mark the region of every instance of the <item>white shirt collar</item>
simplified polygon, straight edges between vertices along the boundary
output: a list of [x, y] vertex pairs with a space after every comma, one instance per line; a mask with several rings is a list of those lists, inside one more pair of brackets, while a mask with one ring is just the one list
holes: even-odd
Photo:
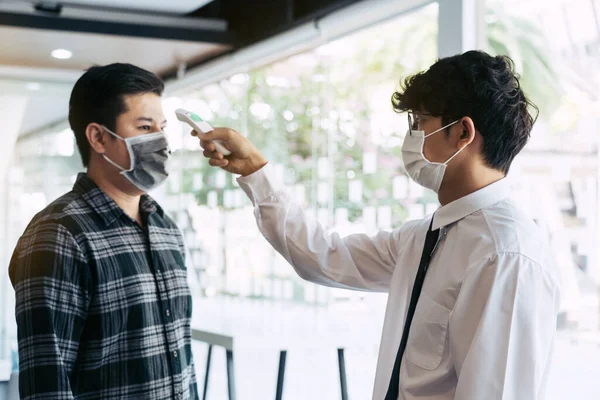
[[433, 218], [432, 231], [447, 226], [460, 220], [471, 214], [496, 203], [504, 199], [510, 195], [509, 182], [504, 178], [466, 196], [456, 200], [442, 207], [435, 212]]

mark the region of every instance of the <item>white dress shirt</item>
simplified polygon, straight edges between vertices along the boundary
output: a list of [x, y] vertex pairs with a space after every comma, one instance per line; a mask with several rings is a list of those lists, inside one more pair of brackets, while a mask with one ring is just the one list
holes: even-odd
[[[520, 211], [510, 200], [508, 182], [502, 180], [440, 208], [433, 216], [433, 229], [440, 229], [440, 239], [428, 270], [415, 313], [401, 367], [399, 399], [514, 400], [544, 400], [559, 305], [558, 275], [546, 237], [533, 220]], [[383, 400], [387, 391], [426, 235], [432, 216], [410, 222], [390, 232], [384, 231], [374, 236], [359, 234], [342, 237], [336, 233], [327, 234], [317, 221], [312, 220], [275, 179], [268, 165], [250, 176], [238, 178], [239, 184], [253, 202], [259, 229], [272, 246], [291, 264], [303, 279], [327, 286], [389, 293], [373, 393], [373, 400]]]

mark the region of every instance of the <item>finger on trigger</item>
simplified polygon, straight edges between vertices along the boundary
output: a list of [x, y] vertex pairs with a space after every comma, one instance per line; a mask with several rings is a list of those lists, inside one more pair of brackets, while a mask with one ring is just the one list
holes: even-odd
[[219, 167], [224, 167], [228, 165], [228, 160], [226, 159], [217, 160], [217, 159], [212, 158], [209, 160], [209, 164], [212, 166]]
[[201, 147], [202, 147], [206, 150], [213, 152], [216, 150], [216, 147], [214, 143], [210, 141], [207, 141], [201, 140]]

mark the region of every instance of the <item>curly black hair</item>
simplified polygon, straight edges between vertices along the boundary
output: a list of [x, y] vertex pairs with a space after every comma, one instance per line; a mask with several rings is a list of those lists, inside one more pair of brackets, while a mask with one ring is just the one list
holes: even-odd
[[94, 66], [88, 69], [76, 82], [72, 91], [69, 103], [69, 122], [76, 139], [83, 165], [87, 168], [90, 158], [91, 148], [86, 135], [86, 127], [93, 122], [105, 125], [108, 129], [115, 131], [116, 122], [118, 117], [127, 111], [124, 99], [127, 95], [154, 93], [161, 96], [164, 89], [164, 83], [160, 78], [151, 72], [130, 64], [116, 63], [104, 66]]
[[[514, 71], [514, 62], [508, 56], [493, 56], [481, 51], [470, 51], [465, 53], [441, 59], [431, 66], [428, 70], [406, 78], [401, 83], [401, 90], [392, 94], [392, 104], [395, 112], [422, 111], [442, 118], [443, 126], [466, 116], [472, 119], [476, 129], [483, 137], [482, 153], [485, 161], [488, 166], [507, 174], [514, 158], [523, 148], [529, 139], [531, 130], [537, 118], [538, 109], [525, 95], [521, 88], [518, 77]], [[536, 111], [535, 118], [530, 112], [529, 107]]]

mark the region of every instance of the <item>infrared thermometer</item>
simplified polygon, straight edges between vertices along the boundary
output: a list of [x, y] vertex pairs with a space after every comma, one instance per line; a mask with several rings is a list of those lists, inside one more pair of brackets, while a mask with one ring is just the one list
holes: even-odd
[[[177, 109], [175, 113], [178, 120], [186, 123], [194, 129], [196, 135], [201, 138], [207, 133], [213, 130], [212, 126], [195, 113], [182, 109]], [[214, 141], [215, 146], [217, 151], [226, 156], [230, 155], [232, 153], [222, 145], [219, 141]]]

